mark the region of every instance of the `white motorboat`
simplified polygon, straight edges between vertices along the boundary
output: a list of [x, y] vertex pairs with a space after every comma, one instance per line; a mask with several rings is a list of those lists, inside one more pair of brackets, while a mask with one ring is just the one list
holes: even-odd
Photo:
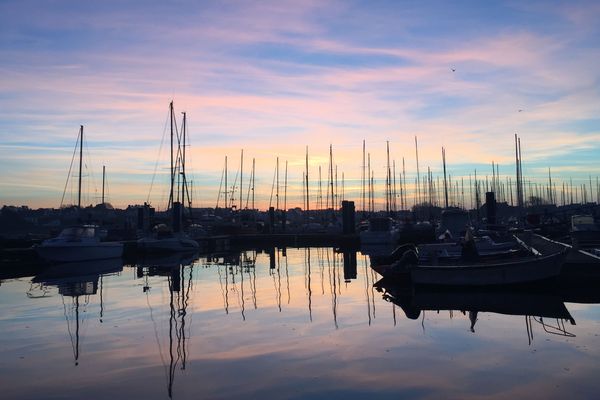
[[82, 225], [82, 226], [70, 227], [63, 230], [57, 237], [43, 241], [40, 245], [35, 248], [38, 255], [45, 260], [55, 262], [71, 262], [117, 258], [122, 256], [123, 250], [123, 244], [119, 242], [101, 242], [100, 231], [96, 225]]

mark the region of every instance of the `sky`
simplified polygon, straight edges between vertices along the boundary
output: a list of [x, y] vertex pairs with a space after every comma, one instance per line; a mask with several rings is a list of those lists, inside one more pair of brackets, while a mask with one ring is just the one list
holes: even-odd
[[420, 174], [430, 168], [435, 177], [442, 173], [441, 146], [445, 147], [448, 172], [456, 179], [475, 173], [491, 176], [491, 162], [498, 163], [501, 179], [514, 178], [514, 133], [521, 138], [524, 177], [535, 182], [546, 183], [550, 167], [555, 184], [573, 179], [576, 187], [600, 176], [600, 3], [596, 1], [485, 1], [104, 1], [100, 2], [3, 0], [0, 6], [0, 204], [54, 207], [76, 201], [76, 165], [69, 171], [80, 125], [84, 125], [84, 203], [100, 203], [102, 165], [106, 166], [107, 199], [119, 208], [148, 201], [160, 210], [166, 208], [169, 176], [168, 129], [169, 102], [173, 101], [179, 123], [184, 110], [188, 121], [187, 174], [192, 183], [195, 206], [215, 207], [227, 155], [229, 187], [240, 170], [240, 151], [244, 149], [244, 199], [253, 157], [256, 164], [256, 202], [261, 208], [269, 205], [278, 156], [282, 188], [288, 161], [288, 206], [301, 205], [305, 152], [308, 145], [311, 202], [317, 201], [319, 165], [326, 185], [330, 144], [340, 184], [344, 175], [345, 198], [359, 201], [361, 184], [363, 139], [370, 158], [378, 200], [383, 197], [386, 168], [386, 143], [398, 174], [404, 157], [407, 182], [414, 182], [416, 167], [414, 137], [418, 137]]

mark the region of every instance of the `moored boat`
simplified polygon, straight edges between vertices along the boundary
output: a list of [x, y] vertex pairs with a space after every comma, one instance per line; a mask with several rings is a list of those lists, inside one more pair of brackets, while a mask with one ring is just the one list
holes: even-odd
[[425, 263], [419, 260], [418, 249], [413, 248], [404, 250], [397, 260], [389, 264], [381, 265], [372, 265], [372, 268], [382, 276], [391, 278], [404, 277], [408, 276], [413, 283], [420, 284], [443, 285], [464, 285], [469, 286], [514, 284], [525, 283], [550, 279], [559, 275], [567, 252], [563, 250], [543, 255], [533, 249], [520, 254], [503, 257], [469, 257], [467, 253], [457, 260], [452, 259], [435, 264]]
[[141, 238], [137, 242], [138, 249], [147, 252], [185, 252], [189, 251], [193, 252], [199, 250], [199, 244], [195, 240], [191, 239], [182, 232], [174, 233], [164, 227], [163, 230], [156, 231], [153, 235]]
[[100, 236], [100, 231], [96, 225], [83, 225], [82, 226], [70, 227], [63, 230], [57, 237], [43, 241], [40, 245], [35, 247], [37, 254], [42, 258], [48, 261], [57, 262], [71, 262], [117, 258], [121, 257], [123, 252], [123, 244], [118, 242], [102, 242]]

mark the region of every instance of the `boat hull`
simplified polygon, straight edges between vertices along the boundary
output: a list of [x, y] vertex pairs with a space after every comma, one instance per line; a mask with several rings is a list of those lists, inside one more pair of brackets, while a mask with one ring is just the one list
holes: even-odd
[[38, 255], [45, 260], [53, 262], [72, 262], [120, 258], [123, 253], [123, 244], [115, 242], [101, 242], [99, 243], [77, 243], [63, 244], [41, 245], [35, 248]]
[[518, 261], [490, 264], [435, 266], [417, 265], [409, 269], [410, 278], [415, 283], [420, 284], [443, 285], [500, 285], [525, 283], [550, 279], [559, 276], [564, 261], [565, 253], [558, 253], [546, 256], [526, 258]]
[[137, 245], [140, 250], [148, 252], [193, 252], [199, 250], [199, 245], [195, 240], [184, 238], [166, 238], [162, 239], [145, 238], [138, 240]]

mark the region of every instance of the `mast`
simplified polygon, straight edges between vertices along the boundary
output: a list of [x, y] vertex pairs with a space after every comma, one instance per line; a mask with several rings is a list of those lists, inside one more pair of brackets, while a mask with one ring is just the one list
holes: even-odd
[[225, 208], [227, 208], [229, 207], [228, 202], [228, 185], [227, 180], [228, 176], [227, 167], [227, 156], [225, 156], [225, 167], [224, 174], [225, 186], [224, 184], [225, 190]]
[[[550, 204], [554, 204], [553, 199], [552, 186], [551, 169], [550, 167], [548, 168], [549, 184], [548, 190], [549, 202]], [[590, 181], [591, 183], [591, 180]]]
[[365, 207], [365, 192], [366, 186], [365, 188], [366, 183], [365, 180], [366, 176], [365, 171], [366, 166], [365, 153], [365, 141], [363, 138], [362, 157], [362, 205], [363, 217], [364, 219]]
[[102, 183], [102, 204], [106, 203], [105, 202], [105, 166], [103, 165]]
[[[186, 112], [182, 112], [183, 116], [182, 130], [183, 142], [183, 148], [181, 152], [182, 156], [181, 161], [181, 175], [182, 179], [181, 196], [181, 202], [185, 208], [185, 197], [186, 183], [185, 166], [185, 162], [186, 156], [185, 158], [186, 146]], [[191, 206], [190, 209], [191, 212]]]
[[[338, 204], [339, 200], [339, 195], [338, 182], [337, 165], [336, 163], [334, 171], [335, 179], [335, 204]], [[332, 205], [333, 207], [333, 204]]]
[[78, 188], [78, 208], [81, 208], [81, 197], [82, 175], [82, 168], [83, 146], [83, 125], [80, 125], [80, 148], [79, 167]]
[[419, 166], [418, 151], [418, 147], [417, 136], [415, 136], [415, 147], [416, 157], [417, 177], [417, 199], [415, 200], [415, 204], [416, 204], [421, 201], [420, 197], [420, 177]]
[[368, 160], [368, 171], [369, 175], [368, 182], [368, 194], [369, 204], [368, 209], [369, 207], [369, 213], [373, 212], [372, 211], [371, 209], [372, 205], [372, 183], [371, 174], [370, 157], [370, 153], [369, 153], [367, 158]]
[[518, 149], [518, 142], [517, 135], [516, 132], [514, 136], [515, 138], [515, 154], [516, 176], [516, 193], [517, 207], [521, 207], [520, 186], [519, 168]]
[[171, 176], [170, 189], [170, 195], [169, 200], [168, 209], [172, 207], [174, 199], [173, 197], [174, 181], [174, 165], [173, 152], [173, 148], [174, 142], [173, 144], [174, 136], [173, 138], [174, 126], [174, 119], [173, 100], [170, 103], [170, 172]]
[[241, 150], [240, 169], [240, 193], [239, 198], [240, 196], [239, 203], [239, 210], [243, 209], [242, 208], [243, 194], [243, 149]]
[[448, 206], [448, 192], [447, 181], [446, 166], [445, 149], [446, 148], [442, 147], [443, 171], [444, 175], [444, 185], [445, 203], [445, 207], [447, 210]]
[[307, 219], [309, 218], [308, 213], [310, 208], [309, 205], [309, 172], [308, 151], [308, 146], [306, 146], [306, 153], [305, 162], [306, 174], [305, 172], [306, 180], [305, 182], [306, 186], [306, 205]]
[[333, 168], [332, 150], [332, 146], [330, 143], [330, 150], [329, 169], [329, 173], [331, 180], [330, 179], [331, 199], [331, 203], [332, 211], [334, 208], [334, 184], [333, 179], [334, 181]]
[[286, 159], [285, 168], [284, 187], [284, 208], [283, 206], [284, 212], [287, 210], [287, 186], [288, 168], [288, 162]]
[[393, 201], [392, 203], [393, 207], [393, 211], [396, 212], [397, 210], [397, 195], [396, 176], [396, 171], [395, 160], [393, 160]]
[[[522, 158], [521, 145], [520, 138], [518, 138], [518, 156], [519, 170], [519, 174], [521, 186], [523, 186], [523, 182], [522, 163]], [[523, 206], [525, 199], [525, 197], [523, 192], [523, 188], [521, 188], [521, 203]]]
[[252, 210], [256, 209], [255, 208], [255, 158], [253, 158], [252, 175]]
[[387, 157], [386, 170], [387, 168], [386, 175], [386, 211], [389, 217], [390, 212], [391, 194], [391, 174], [390, 167], [389, 146], [389, 141], [386, 141], [386, 151]]
[[402, 184], [403, 190], [400, 191], [403, 192], [403, 199], [401, 196], [402, 202], [402, 207], [404, 211], [408, 208], [407, 201], [407, 191], [406, 180], [405, 163], [405, 159], [406, 158], [402, 157]]

